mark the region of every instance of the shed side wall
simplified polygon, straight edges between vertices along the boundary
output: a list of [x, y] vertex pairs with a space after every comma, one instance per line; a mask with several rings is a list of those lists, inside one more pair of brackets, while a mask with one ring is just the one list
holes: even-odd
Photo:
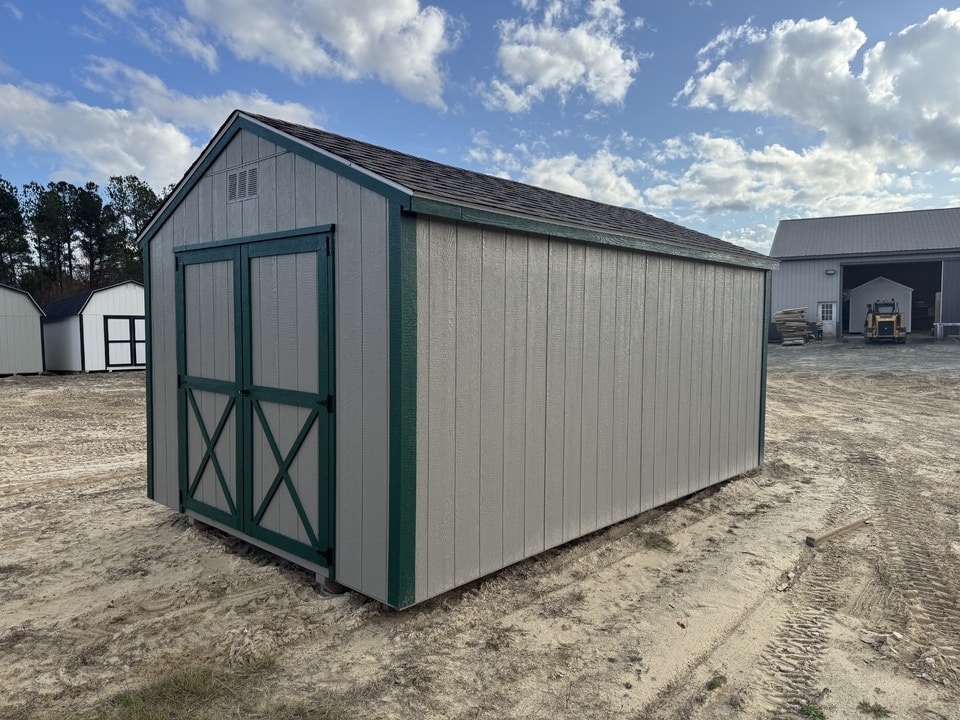
[[764, 272], [586, 245], [423, 217], [418, 220], [418, 333], [417, 600], [421, 600], [562, 543], [757, 466], [760, 418]]
[[42, 323], [46, 369], [53, 372], [79, 372], [83, 369], [81, 360], [79, 316], [73, 316], [58, 321]]
[[137, 283], [127, 283], [96, 292], [91, 296], [82, 313], [85, 371], [98, 371], [107, 370], [104, 325], [104, 316], [144, 316], [144, 289]]
[[[153, 341], [155, 492], [159, 501], [177, 508], [175, 307], [174, 303], [173, 248], [336, 224], [334, 239], [336, 338], [335, 343], [337, 488], [335, 570], [338, 582], [386, 602], [387, 582], [389, 461], [389, 366], [387, 238], [388, 208], [384, 198], [245, 130], [233, 138], [150, 243]], [[227, 203], [227, 170], [252, 164], [258, 168], [258, 189], [256, 198]]]
[[912, 306], [913, 290], [881, 276], [849, 291], [849, 333], [862, 333], [867, 313], [867, 304], [880, 300], [886, 300], [895, 299], [905, 317], [905, 326], [908, 333], [912, 331]]
[[0, 374], [38, 373], [43, 371], [40, 314], [36, 307], [26, 295], [0, 286]]

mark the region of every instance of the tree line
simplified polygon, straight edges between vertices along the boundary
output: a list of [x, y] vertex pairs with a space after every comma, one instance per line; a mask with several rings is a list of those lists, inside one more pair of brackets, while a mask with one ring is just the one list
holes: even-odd
[[80, 186], [64, 181], [50, 182], [45, 186], [31, 181], [20, 189], [0, 176], [0, 283], [28, 291], [42, 307], [51, 301], [90, 288], [96, 288], [132, 279], [142, 280], [142, 260], [135, 240], [162, 203], [163, 195], [158, 195], [147, 183], [132, 175], [111, 177], [103, 189], [92, 181]]

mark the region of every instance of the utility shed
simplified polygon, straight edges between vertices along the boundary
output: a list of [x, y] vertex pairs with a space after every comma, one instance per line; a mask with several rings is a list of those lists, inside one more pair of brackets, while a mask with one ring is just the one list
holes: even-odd
[[33, 299], [29, 293], [0, 283], [0, 375], [41, 373], [44, 369], [41, 324], [43, 312]]
[[613, 207], [422, 159], [315, 129], [238, 111], [230, 116], [142, 233], [148, 308], [148, 496], [256, 544], [394, 607], [409, 606], [550, 548], [756, 467], [762, 462], [766, 329], [771, 259], [635, 210]]
[[43, 327], [46, 367], [50, 372], [84, 372], [144, 369], [146, 364], [146, 330], [143, 285], [134, 280], [96, 289], [88, 290], [51, 302], [47, 307]]
[[912, 305], [913, 289], [884, 277], [877, 277], [849, 291], [849, 323], [851, 332], [858, 328], [863, 328], [866, 318], [867, 304], [882, 300], [896, 300], [905, 316], [905, 326], [908, 334], [911, 330], [911, 314], [908, 310]]
[[852, 290], [881, 277], [912, 289], [910, 302], [898, 297], [909, 332], [930, 332], [936, 323], [960, 323], [960, 208], [937, 209], [848, 216], [784, 220], [779, 223], [770, 254], [781, 263], [773, 276], [773, 311], [799, 307], [809, 307], [807, 319], [824, 321], [825, 336], [862, 332], [865, 307], [851, 301]]

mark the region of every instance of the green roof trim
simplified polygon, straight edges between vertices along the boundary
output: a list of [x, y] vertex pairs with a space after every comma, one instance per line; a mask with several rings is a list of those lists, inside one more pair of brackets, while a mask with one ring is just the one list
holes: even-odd
[[393, 184], [377, 178], [372, 172], [361, 170], [356, 166], [309, 145], [306, 141], [295, 138], [245, 116], [241, 115], [237, 120], [238, 129], [244, 129], [268, 140], [290, 152], [305, 158], [365, 188], [373, 191], [393, 202], [409, 204], [410, 194], [402, 191]]
[[778, 260], [761, 257], [747, 257], [626, 235], [622, 235], [491, 211], [415, 196], [411, 202], [411, 210], [417, 213], [510, 230], [597, 244], [627, 248], [651, 253], [681, 257], [710, 262], [762, 269], [772, 269], [778, 266]]
[[238, 133], [242, 130], [246, 130], [273, 143], [287, 151], [303, 157], [391, 200], [407, 206], [411, 197], [392, 184], [335, 157], [289, 135], [278, 131], [239, 112], [235, 111], [182, 179], [171, 195], [147, 226], [137, 242], [142, 249], [154, 236]]

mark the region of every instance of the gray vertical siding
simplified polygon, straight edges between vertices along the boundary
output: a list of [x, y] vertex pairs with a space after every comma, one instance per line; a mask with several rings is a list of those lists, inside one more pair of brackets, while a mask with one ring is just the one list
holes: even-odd
[[[813, 320], [816, 315], [818, 302], [836, 302], [838, 314], [841, 308], [841, 278], [840, 263], [835, 259], [822, 260], [818, 259], [797, 261], [783, 260], [779, 268], [773, 271], [772, 282], [772, 304], [771, 309], [773, 313], [785, 309], [803, 307], [809, 308], [806, 316], [808, 320]], [[835, 275], [824, 274], [827, 269], [837, 270]]]
[[148, 368], [150, 375], [152, 394], [152, 469], [154, 484], [154, 499], [174, 509], [179, 509], [178, 474], [178, 439], [175, 280], [173, 246], [173, 222], [167, 222], [151, 240], [148, 250], [150, 278], [150, 305], [152, 338]]
[[510, 563], [755, 467], [758, 454], [764, 272], [604, 248], [420, 217], [418, 221], [418, 452], [417, 599], [426, 598]]
[[[178, 505], [177, 460], [176, 328], [173, 248], [335, 223], [336, 395], [337, 491], [335, 561], [339, 581], [372, 597], [386, 600], [388, 516], [388, 402], [389, 364], [387, 310], [387, 205], [382, 197], [243, 130], [232, 139], [150, 241], [152, 352], [154, 494], [157, 500], [175, 509]], [[258, 197], [229, 204], [226, 200], [226, 171], [253, 163], [258, 167]]]

